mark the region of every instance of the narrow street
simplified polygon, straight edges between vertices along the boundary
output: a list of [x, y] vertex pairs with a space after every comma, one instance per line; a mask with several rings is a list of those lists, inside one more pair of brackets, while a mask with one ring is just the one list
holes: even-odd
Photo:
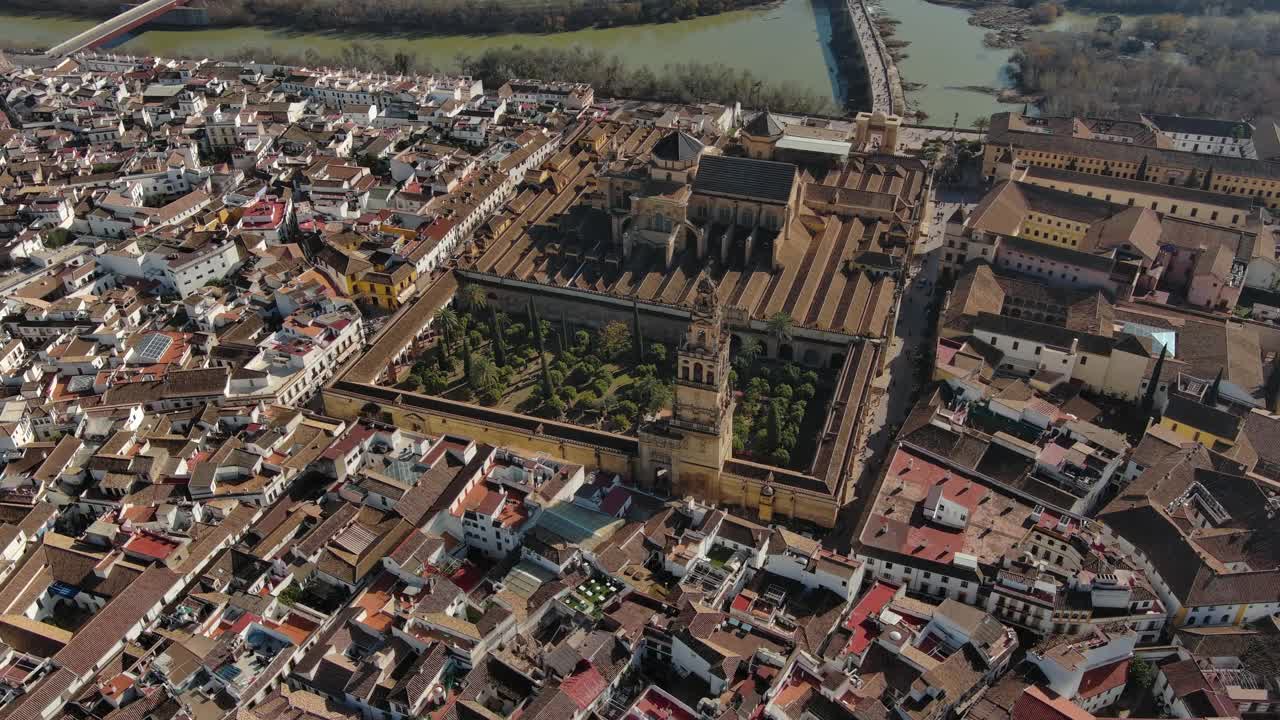
[[934, 328], [929, 325], [929, 305], [934, 299], [939, 275], [946, 220], [962, 203], [967, 211], [973, 208], [960, 193], [938, 191], [932, 210], [927, 213], [925, 234], [916, 250], [913, 262], [914, 275], [909, 278], [899, 309], [896, 328], [884, 374], [875, 381], [872, 393], [874, 405], [867, 427], [865, 444], [858, 465], [852, 471], [857, 477], [834, 528], [827, 540], [827, 545], [841, 552], [850, 552], [860, 528], [865, 522], [871, 506], [866, 500], [874, 497], [882, 463], [900, 424], [910, 411], [919, 385], [915, 380], [915, 357], [926, 350], [934, 337]]

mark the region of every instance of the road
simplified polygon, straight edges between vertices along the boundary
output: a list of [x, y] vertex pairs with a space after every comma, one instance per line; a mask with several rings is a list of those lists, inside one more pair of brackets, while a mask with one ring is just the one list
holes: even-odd
[[850, 552], [860, 529], [867, 519], [885, 455], [901, 423], [909, 413], [920, 385], [914, 382], [915, 356], [928, 350], [936, 329], [929, 326], [928, 306], [934, 299], [940, 267], [939, 261], [943, 244], [946, 220], [963, 203], [967, 210], [974, 206], [957, 193], [939, 192], [937, 199], [926, 211], [926, 227], [922, 228], [922, 238], [915, 251], [911, 278], [902, 299], [885, 375], [875, 381], [882, 389], [868, 421], [867, 439], [857, 467], [852, 471], [858, 479], [838, 518], [836, 527], [828, 537], [827, 545], [841, 552]]
[[927, 141], [934, 140], [949, 141], [953, 139], [968, 142], [976, 142], [982, 140], [984, 136], [975, 130], [958, 127], [955, 131], [933, 127], [905, 125], [899, 130], [898, 137], [899, 144], [898, 152], [912, 151], [921, 149]]

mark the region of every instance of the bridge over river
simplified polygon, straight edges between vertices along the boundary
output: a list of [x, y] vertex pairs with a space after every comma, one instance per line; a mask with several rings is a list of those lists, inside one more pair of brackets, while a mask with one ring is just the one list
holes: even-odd
[[186, 4], [187, 0], [149, 0], [125, 11], [49, 49], [46, 54], [51, 57], [66, 57], [82, 51], [98, 48], [143, 25], [153, 21]]

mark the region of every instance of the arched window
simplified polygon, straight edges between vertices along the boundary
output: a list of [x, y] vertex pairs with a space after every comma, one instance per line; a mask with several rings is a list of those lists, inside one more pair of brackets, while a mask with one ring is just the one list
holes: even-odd
[[701, 363], [695, 363], [693, 373], [693, 380], [696, 382], [703, 382], [703, 367]]
[[708, 370], [706, 374], [706, 384], [715, 384], [715, 372]]
[[681, 366], [681, 380], [689, 380], [689, 366], [686, 364]]

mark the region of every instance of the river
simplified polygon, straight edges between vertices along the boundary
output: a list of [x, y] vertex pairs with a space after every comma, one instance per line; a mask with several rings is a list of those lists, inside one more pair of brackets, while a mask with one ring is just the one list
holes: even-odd
[[[389, 52], [406, 51], [448, 70], [459, 53], [475, 54], [491, 46], [582, 46], [603, 49], [634, 65], [646, 64], [656, 69], [668, 64], [693, 61], [721, 63], [750, 70], [757, 76], [842, 100], [845, 90], [829, 48], [830, 26], [824, 10], [816, 9], [813, 0], [784, 0], [770, 7], [732, 12], [675, 23], [577, 31], [543, 35], [444, 36], [298, 32], [271, 28], [241, 27], [188, 30], [146, 29], [113, 49], [121, 52], [167, 56], [223, 56], [249, 49], [267, 49], [301, 56], [308, 48], [335, 58], [345, 45], [355, 42], [375, 43]], [[990, 96], [954, 88], [973, 85], [994, 86], [1003, 84], [1001, 69], [1010, 52], [983, 48], [983, 30], [966, 24], [966, 11], [915, 0], [880, 0], [884, 11], [900, 20], [895, 38], [911, 42], [901, 68], [905, 81], [926, 84], [922, 90], [908, 93], [908, 102], [927, 113], [932, 123], [948, 123], [958, 111], [962, 125], [1002, 107]], [[0, 47], [49, 47], [94, 24], [90, 20], [23, 14], [0, 10]]]

